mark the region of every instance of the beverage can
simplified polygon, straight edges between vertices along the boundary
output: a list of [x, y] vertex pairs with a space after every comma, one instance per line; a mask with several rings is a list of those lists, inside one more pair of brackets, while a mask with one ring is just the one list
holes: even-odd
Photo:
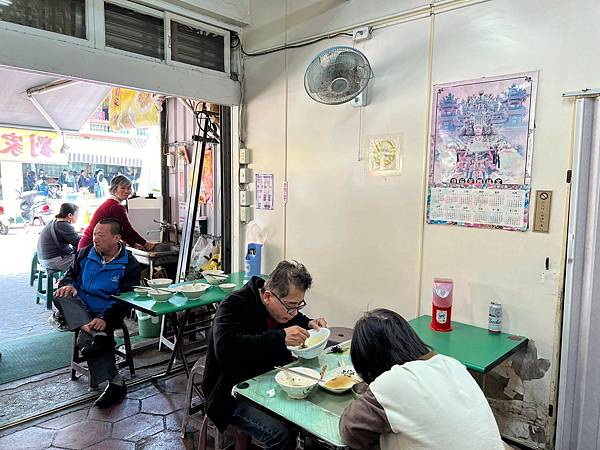
[[489, 311], [488, 330], [490, 333], [497, 334], [501, 333], [502, 323], [502, 304], [498, 303], [492, 301], [490, 305]]

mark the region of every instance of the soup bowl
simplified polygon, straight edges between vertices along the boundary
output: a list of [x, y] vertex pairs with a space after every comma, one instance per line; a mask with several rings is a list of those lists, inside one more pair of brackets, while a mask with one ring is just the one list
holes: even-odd
[[173, 281], [172, 279], [166, 278], [158, 278], [154, 279], [150, 279], [146, 281], [149, 287], [156, 288], [161, 288], [170, 286], [170, 285]]
[[318, 331], [313, 329], [308, 330], [310, 335], [306, 340], [303, 346], [288, 346], [288, 349], [297, 357], [305, 359], [311, 359], [320, 355], [326, 347], [330, 334], [330, 330], [327, 328], [321, 328]]
[[[317, 385], [318, 381], [303, 377], [287, 371], [281, 370], [276, 374], [275, 379], [278, 384], [287, 394], [290, 398], [297, 399], [301, 399], [306, 398]], [[294, 367], [293, 370], [299, 372], [318, 378], [320, 376], [317, 371], [309, 368], [301, 367]]]

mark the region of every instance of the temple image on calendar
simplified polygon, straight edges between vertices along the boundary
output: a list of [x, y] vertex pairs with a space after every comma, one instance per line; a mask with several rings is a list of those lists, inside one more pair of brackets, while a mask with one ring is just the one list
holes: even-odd
[[518, 78], [440, 87], [437, 91], [434, 131], [435, 135], [433, 154], [434, 165], [433, 183], [459, 183], [481, 187], [486, 187], [500, 183], [525, 185], [527, 166], [531, 89], [532, 80], [528, 77]]

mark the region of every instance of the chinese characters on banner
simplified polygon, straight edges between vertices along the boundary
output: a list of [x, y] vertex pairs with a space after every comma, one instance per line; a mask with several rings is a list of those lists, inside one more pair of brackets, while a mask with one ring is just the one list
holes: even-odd
[[498, 77], [436, 85], [433, 90], [431, 137], [431, 146], [429, 164], [429, 185], [427, 201], [427, 223], [504, 229], [515, 231], [524, 231], [528, 229], [533, 127], [537, 80], [537, 71]]
[[66, 153], [61, 153], [62, 143], [62, 139], [56, 132], [27, 130], [23, 129], [7, 128], [0, 128], [0, 160], [34, 163], [45, 163], [66, 164], [68, 160]]
[[255, 178], [256, 180], [256, 209], [269, 210], [273, 210], [273, 198], [274, 174], [256, 174]]

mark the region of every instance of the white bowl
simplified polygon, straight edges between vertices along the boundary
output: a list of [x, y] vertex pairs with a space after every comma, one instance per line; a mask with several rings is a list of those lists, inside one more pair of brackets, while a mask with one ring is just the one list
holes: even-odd
[[[297, 399], [305, 399], [318, 383], [318, 381], [307, 378], [282, 370], [276, 374], [275, 379], [278, 384], [287, 394], [290, 398]], [[319, 373], [315, 370], [303, 367], [293, 367], [293, 370], [299, 372], [319, 378]]]
[[231, 292], [235, 290], [237, 286], [236, 283], [223, 283], [219, 285], [219, 288], [225, 292]]
[[146, 281], [149, 287], [157, 288], [165, 287], [169, 287], [171, 283], [172, 284], [173, 280], [168, 278], [158, 278], [154, 279], [150, 279]]
[[183, 294], [186, 298], [191, 299], [196, 299], [202, 296], [204, 292], [210, 288], [210, 286], [204, 283], [191, 283], [193, 284], [184, 285], [177, 288], [177, 291]]
[[[318, 384], [324, 389], [330, 392], [338, 394], [339, 393], [343, 393], [351, 389], [356, 384], [362, 381], [358, 376], [352, 366], [348, 366], [346, 367], [339, 367], [325, 373], [323, 380], [324, 381]], [[337, 384], [331, 384], [332, 381]]]
[[227, 281], [227, 277], [225, 276], [212, 276], [215, 275], [225, 275], [224, 271], [222, 270], [208, 270], [210, 271], [206, 271], [202, 272], [202, 274], [208, 283], [212, 285], [217, 285], [225, 283]]
[[173, 294], [171, 292], [167, 292], [158, 290], [149, 290], [148, 293], [153, 299], [154, 301], [159, 302], [165, 302], [169, 300]]
[[148, 289], [142, 288], [134, 288], [134, 292], [140, 297], [148, 297]]
[[321, 328], [318, 331], [313, 329], [308, 330], [310, 335], [305, 342], [305, 347], [303, 348], [299, 346], [288, 346], [288, 349], [297, 357], [305, 359], [311, 359], [320, 355], [326, 347], [330, 334], [330, 330], [327, 328]]

